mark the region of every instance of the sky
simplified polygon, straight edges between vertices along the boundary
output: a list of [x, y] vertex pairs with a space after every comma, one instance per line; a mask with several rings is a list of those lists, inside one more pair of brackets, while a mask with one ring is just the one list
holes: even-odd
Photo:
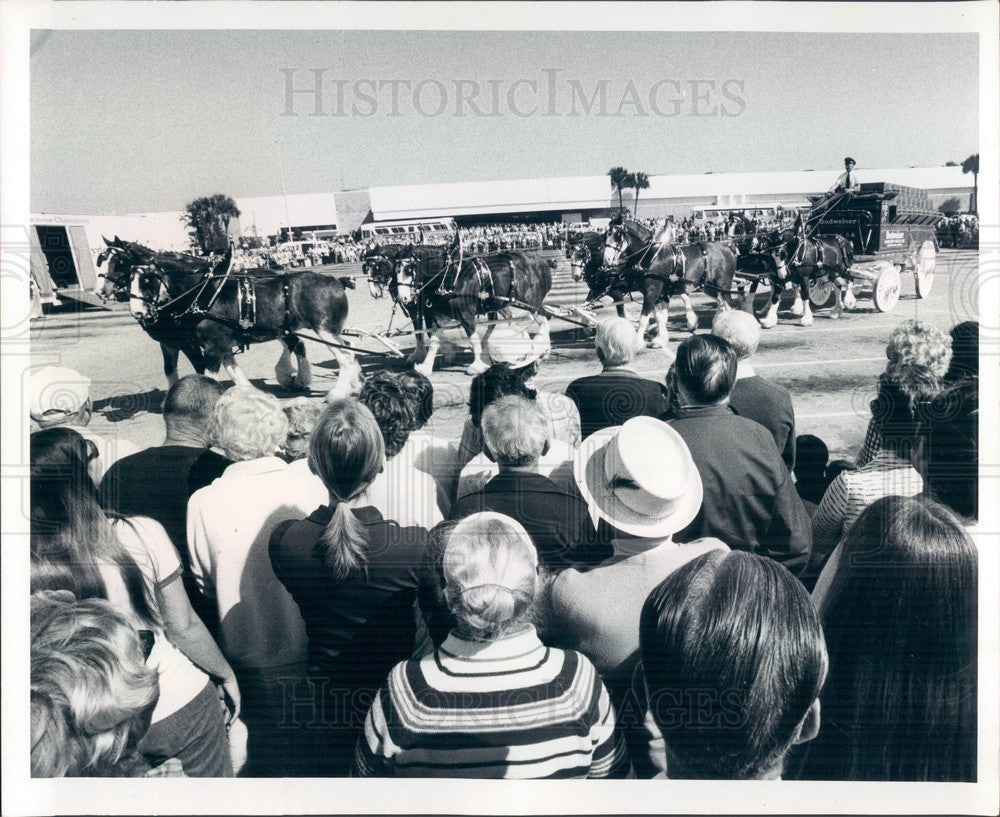
[[606, 32], [114, 31], [34, 31], [31, 64], [31, 211], [88, 215], [178, 210], [194, 197], [219, 192], [236, 197], [316, 192], [387, 185], [606, 174], [616, 164], [653, 174], [841, 168], [845, 154], [865, 167], [937, 166], [978, 152], [978, 44], [975, 35]]

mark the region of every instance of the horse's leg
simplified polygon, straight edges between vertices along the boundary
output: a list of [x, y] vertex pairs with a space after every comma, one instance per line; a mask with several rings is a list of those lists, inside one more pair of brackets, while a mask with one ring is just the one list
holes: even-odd
[[[414, 366], [414, 370], [430, 379], [432, 373], [434, 362], [441, 345], [441, 340], [439, 336], [439, 329], [436, 328], [431, 331], [430, 336], [426, 342], [426, 353], [422, 362]], [[479, 348], [478, 352], [481, 356], [481, 340], [475, 335], [469, 339], [473, 342], [473, 353], [477, 354], [477, 348], [475, 344], [479, 342]]]
[[798, 298], [797, 302], [802, 304], [801, 316], [798, 322], [800, 326], [806, 327], [813, 324], [813, 318], [809, 293], [809, 281], [805, 277], [800, 284], [798, 294]]
[[413, 316], [412, 320], [416, 346], [406, 359], [407, 364], [414, 365], [425, 359], [427, 346], [425, 332], [426, 328], [420, 314]]
[[282, 349], [281, 356], [275, 367], [275, 374], [278, 384], [285, 389], [290, 389], [293, 384], [295, 376], [295, 371], [292, 361], [292, 350], [296, 345], [302, 343], [297, 338], [291, 337], [281, 339]]
[[637, 331], [639, 349], [645, 347], [645, 335], [650, 323], [651, 316], [654, 307], [651, 304], [648, 306], [644, 303]]
[[832, 319], [839, 319], [843, 313], [843, 293], [840, 286], [838, 286], [835, 280], [834, 292], [835, 296], [835, 305], [830, 317]]
[[669, 312], [669, 296], [667, 296], [654, 305], [654, 312], [657, 323], [658, 331], [657, 337], [654, 338], [650, 344], [652, 348], [664, 348], [667, 346], [669, 337], [668, 320]]
[[749, 288], [743, 287], [740, 292], [741, 308], [752, 315], [755, 314], [755, 298], [760, 281], [757, 277], [751, 283]]
[[204, 368], [203, 375], [217, 381], [222, 381], [221, 373], [223, 362], [221, 357], [206, 355], [204, 358]]
[[339, 332], [333, 332], [327, 329], [315, 328], [316, 334], [322, 340], [330, 344], [338, 344], [329, 347], [338, 365], [338, 376], [337, 383], [327, 393], [325, 399], [329, 401], [346, 397], [359, 390], [362, 384], [361, 368], [356, 359], [354, 353], [345, 348], [346, 344]]
[[684, 305], [686, 326], [689, 332], [694, 332], [698, 327], [698, 318], [693, 308], [690, 295], [686, 292], [682, 292], [680, 296]]
[[169, 389], [178, 381], [177, 368], [179, 354], [178, 350], [161, 343], [161, 351], [163, 359], [163, 366]]
[[772, 328], [776, 326], [778, 322], [778, 308], [780, 300], [781, 291], [777, 283], [772, 283], [772, 292], [768, 309], [764, 317], [758, 320], [763, 328]]
[[846, 310], [853, 311], [857, 305], [857, 299], [853, 291], [853, 282], [848, 278], [844, 278], [843, 291], [843, 305]]
[[222, 358], [222, 366], [236, 387], [253, 388], [252, 384], [238, 365], [233, 354], [228, 354]]
[[790, 309], [792, 316], [801, 317], [805, 314], [805, 308], [803, 304], [803, 290], [805, 289], [804, 285], [800, 284], [795, 287], [795, 298]]
[[312, 381], [312, 376], [311, 365], [308, 360], [304, 342], [300, 340], [293, 349], [296, 359], [296, 365], [297, 373], [293, 385], [297, 388], [305, 390], [310, 388]]

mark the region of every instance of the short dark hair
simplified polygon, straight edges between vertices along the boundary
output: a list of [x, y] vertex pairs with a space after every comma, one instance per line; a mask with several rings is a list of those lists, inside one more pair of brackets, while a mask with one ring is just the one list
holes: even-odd
[[830, 652], [831, 672], [823, 693], [823, 721], [818, 736], [804, 749], [795, 774], [799, 779], [911, 781], [974, 781], [976, 777], [977, 677], [977, 555], [975, 545], [953, 513], [925, 497], [888, 496], [873, 502], [856, 520], [841, 545], [841, 553], [828, 590], [820, 601], [820, 612]]
[[682, 342], [678, 347], [673, 366], [677, 380], [697, 403], [708, 405], [718, 403], [728, 397], [736, 381], [737, 355], [731, 344], [722, 338], [712, 335], [696, 335]]
[[827, 655], [818, 616], [806, 589], [788, 570], [769, 558], [741, 551], [714, 550], [691, 561], [668, 576], [647, 598], [640, 619], [640, 644], [647, 689], [649, 709], [666, 742], [668, 776], [707, 779], [756, 779], [780, 766], [810, 708], [819, 695], [827, 671]]
[[431, 381], [423, 374], [413, 369], [405, 369], [398, 374], [414, 404], [414, 427], [410, 430], [417, 430], [425, 426], [433, 413], [434, 390]]
[[193, 374], [178, 379], [169, 389], [163, 404], [162, 412], [165, 420], [169, 417], [179, 419], [200, 425], [207, 429], [212, 417], [215, 404], [226, 388], [216, 380], [201, 375]]
[[406, 443], [414, 423], [414, 405], [407, 395], [407, 390], [397, 374], [389, 372], [379, 372], [367, 379], [358, 396], [358, 400], [372, 412], [382, 433], [386, 458], [390, 459], [398, 454]]
[[483, 409], [499, 397], [514, 395], [524, 397], [530, 400], [536, 400], [537, 392], [525, 384], [537, 371], [537, 361], [526, 366], [513, 369], [504, 364], [494, 364], [486, 371], [474, 377], [470, 389], [469, 409], [473, 426], [480, 428]]

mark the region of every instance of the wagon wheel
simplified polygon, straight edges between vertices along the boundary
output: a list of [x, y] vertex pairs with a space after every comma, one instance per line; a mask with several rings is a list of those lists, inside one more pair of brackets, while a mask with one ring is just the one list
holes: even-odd
[[814, 308], [821, 309], [830, 308], [834, 306], [836, 302], [836, 289], [832, 281], [827, 279], [811, 282], [809, 286], [809, 299]]
[[920, 247], [914, 267], [916, 279], [916, 293], [918, 298], [924, 298], [928, 296], [933, 285], [936, 262], [936, 253], [934, 242], [930, 240], [925, 240]]
[[879, 262], [877, 275], [875, 279], [872, 296], [876, 309], [881, 312], [889, 312], [894, 309], [899, 299], [901, 286], [901, 278], [898, 268], [887, 262]]

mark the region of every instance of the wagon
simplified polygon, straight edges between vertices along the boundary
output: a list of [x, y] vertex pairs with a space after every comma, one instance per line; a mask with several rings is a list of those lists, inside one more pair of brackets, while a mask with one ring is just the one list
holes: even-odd
[[[851, 242], [855, 260], [849, 271], [852, 293], [870, 295], [878, 312], [887, 312], [893, 310], [899, 299], [903, 274], [914, 274], [917, 298], [927, 297], [933, 285], [937, 251], [936, 226], [941, 217], [924, 190], [883, 182], [861, 184], [858, 192], [841, 192], [816, 201], [806, 220], [805, 228], [808, 235], [840, 235]], [[833, 282], [823, 281], [810, 287], [810, 301], [818, 308], [830, 307], [836, 302]]]

